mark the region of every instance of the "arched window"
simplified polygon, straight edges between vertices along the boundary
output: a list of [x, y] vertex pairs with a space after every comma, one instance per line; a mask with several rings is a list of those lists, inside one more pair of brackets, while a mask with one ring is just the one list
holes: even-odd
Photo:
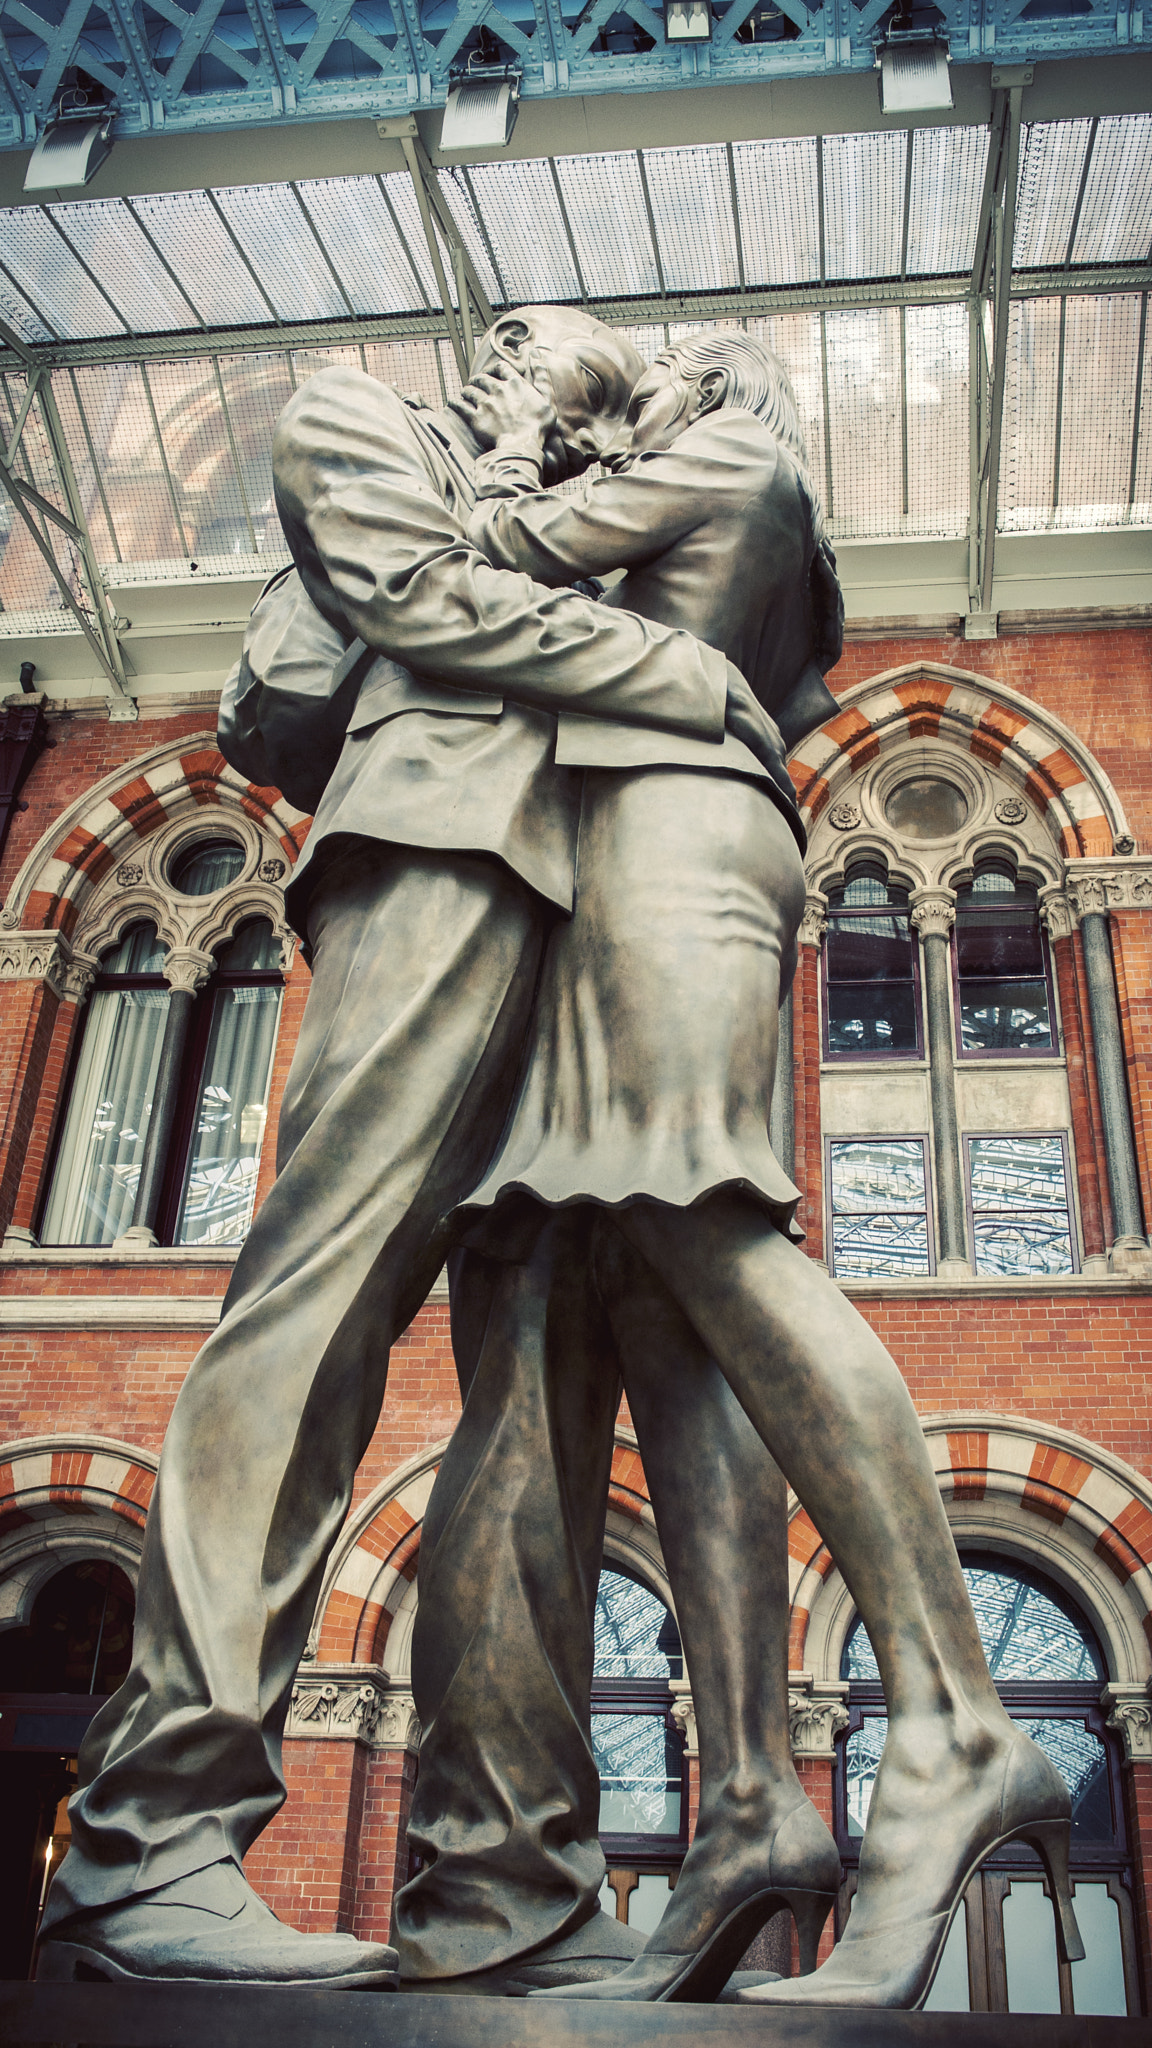
[[682, 1645], [674, 1618], [660, 1597], [616, 1566], [601, 1572], [595, 1615], [595, 1658], [592, 1697], [592, 1741], [601, 1781], [600, 1834], [609, 1869], [604, 1898], [606, 1909], [648, 1933], [655, 1925], [668, 1902], [669, 1885], [686, 1853], [688, 1808], [684, 1743], [671, 1717], [671, 1680], [683, 1677]]
[[[1052, 1916], [1035, 1852], [1016, 1843], [987, 1860], [970, 1886], [951, 1933], [928, 2004], [933, 2010], [1138, 2014], [1135, 1937], [1128, 1880], [1131, 1866], [1118, 1757], [1099, 1702], [1107, 1668], [1093, 1630], [1068, 1597], [1040, 1574], [997, 1555], [964, 1550], [962, 1564], [989, 1667], [1005, 1707], [1052, 1759], [1068, 1784], [1072, 1800], [1072, 1865], [1077, 1913], [1088, 1954], [1083, 1962], [1064, 1967], [1057, 1962]], [[848, 1726], [840, 1750], [834, 1801], [838, 1838], [853, 1887], [871, 1794], [887, 1730], [887, 1716], [875, 1658], [862, 1622], [857, 1620], [846, 1642], [840, 1674], [850, 1682]]]
[[[218, 946], [209, 976], [194, 955], [192, 975], [175, 971], [152, 923], [135, 924], [101, 960], [75, 1056], [39, 1234], [44, 1244], [112, 1244], [130, 1229], [144, 1241], [186, 1246], [237, 1243], [244, 1238], [252, 1216], [283, 985], [278, 942], [268, 917], [251, 917]], [[169, 866], [170, 885], [187, 897], [211, 896], [227, 888], [245, 861], [244, 851], [232, 842], [214, 838], [182, 851]]]
[[1057, 1050], [1046, 940], [1040, 923], [1037, 890], [1018, 881], [1009, 863], [991, 858], [978, 864], [971, 884], [957, 890], [954, 948], [957, 1000], [957, 1042], [961, 1055], [1033, 1055]]
[[852, 865], [842, 886], [829, 890], [824, 960], [825, 1050], [829, 1059], [857, 1059], [901, 1055], [916, 1056], [921, 1052], [916, 950], [910, 929], [907, 891], [891, 883], [881, 861], [865, 860]]

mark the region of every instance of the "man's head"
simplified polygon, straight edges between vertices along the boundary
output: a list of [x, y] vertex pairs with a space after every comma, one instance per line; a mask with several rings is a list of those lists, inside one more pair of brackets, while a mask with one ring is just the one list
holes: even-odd
[[547, 439], [544, 481], [549, 484], [584, 472], [619, 433], [633, 388], [644, 367], [642, 359], [623, 335], [577, 309], [531, 305], [502, 315], [481, 339], [473, 365], [473, 374], [492, 369], [498, 361], [525, 377], [548, 386], [556, 415], [556, 426]]

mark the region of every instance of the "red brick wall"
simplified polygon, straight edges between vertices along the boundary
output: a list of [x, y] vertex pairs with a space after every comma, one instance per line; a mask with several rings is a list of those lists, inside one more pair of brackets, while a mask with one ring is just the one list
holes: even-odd
[[351, 1931], [355, 1907], [368, 1753], [361, 1743], [344, 1740], [293, 1740], [285, 1745], [284, 1763], [289, 1799], [251, 1850], [244, 1866], [252, 1884], [282, 1918], [303, 1932]]
[[382, 1750], [373, 1754], [368, 1767], [360, 1845], [360, 1872], [352, 1930], [361, 1940], [390, 1941], [393, 1899], [407, 1877], [406, 1831], [416, 1780], [416, 1758], [408, 1751]]

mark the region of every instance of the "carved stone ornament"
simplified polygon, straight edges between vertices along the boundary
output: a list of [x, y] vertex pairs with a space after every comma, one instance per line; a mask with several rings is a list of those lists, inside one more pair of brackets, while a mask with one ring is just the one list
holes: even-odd
[[359, 1741], [374, 1749], [418, 1747], [419, 1727], [411, 1692], [390, 1693], [384, 1673], [366, 1668], [312, 1666], [306, 1673], [301, 1671], [293, 1691], [286, 1733], [287, 1738]]
[[829, 813], [829, 821], [836, 830], [843, 832], [854, 830], [861, 824], [862, 814], [859, 806], [854, 801], [844, 800], [833, 806]]
[[60, 933], [54, 930], [18, 931], [0, 939], [0, 981], [23, 980], [43, 980], [59, 999], [66, 995], [66, 978], [70, 957]]
[[849, 1717], [847, 1706], [848, 1684], [840, 1681], [816, 1681], [810, 1673], [791, 1672], [789, 1676], [789, 1727], [793, 1757], [830, 1759], [833, 1755], [835, 1736], [847, 1726]]
[[1066, 870], [1066, 889], [1077, 919], [1091, 913], [1106, 913], [1111, 910], [1152, 910], [1152, 858], [1128, 858], [1121, 859], [1069, 861]]
[[953, 891], [941, 888], [929, 888], [911, 892], [910, 922], [923, 939], [938, 937], [947, 940], [954, 924], [956, 913], [956, 899]]
[[143, 879], [144, 873], [143, 865], [137, 862], [125, 860], [121, 862], [116, 871], [116, 881], [122, 887], [130, 887], [138, 885]]
[[801, 922], [798, 936], [800, 944], [818, 947], [822, 944], [827, 925], [827, 898], [821, 891], [809, 891], [806, 897], [805, 909]]
[[264, 881], [271, 884], [279, 883], [286, 872], [287, 866], [285, 861], [277, 857], [272, 857], [261, 862], [259, 870], [260, 878]]
[[672, 1679], [669, 1684], [674, 1696], [670, 1717], [684, 1736], [687, 1755], [692, 1758], [698, 1757], [699, 1749], [696, 1717], [689, 1679]]
[[1058, 886], [1041, 892], [1038, 911], [1050, 938], [1053, 942], [1069, 937], [1075, 926], [1076, 921], [1068, 898]]
[[1019, 826], [1026, 822], [1029, 813], [1027, 804], [1019, 797], [1009, 797], [997, 802], [994, 808], [995, 819], [1007, 826]]
[[171, 990], [196, 993], [206, 985], [212, 974], [215, 963], [212, 955], [190, 950], [170, 950], [165, 958], [163, 970], [165, 980]]
[[1147, 1686], [1139, 1683], [1116, 1683], [1105, 1686], [1101, 1694], [1101, 1705], [1109, 1709], [1106, 1725], [1120, 1736], [1123, 1742], [1125, 1762], [1152, 1762], [1152, 1704]]

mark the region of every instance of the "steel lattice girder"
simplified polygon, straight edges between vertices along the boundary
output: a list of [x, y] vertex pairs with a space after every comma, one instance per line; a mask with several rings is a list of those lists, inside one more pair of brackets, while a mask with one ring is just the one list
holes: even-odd
[[[354, 116], [381, 116], [444, 104], [450, 65], [483, 26], [522, 68], [525, 97], [650, 91], [851, 73], [872, 68], [875, 38], [890, 10], [890, 0], [827, 0], [811, 9], [804, 0], [771, 0], [764, 10], [779, 40], [740, 41], [736, 35], [763, 0], [717, 0], [715, 33], [711, 44], [670, 47], [664, 43], [662, 13], [644, 0], [449, 0], [267, 0], [83, 0], [2, 0], [0, 21], [0, 148], [27, 147], [43, 128], [67, 66], [78, 65], [106, 89], [119, 109], [114, 133], [123, 137], [160, 129], [185, 133]], [[1139, 11], [1097, 0], [1087, 13], [1032, 20], [1030, 0], [940, 0], [944, 32], [956, 63], [1076, 58], [1149, 47], [1152, 31]], [[612, 43], [653, 40], [649, 48], [605, 50], [602, 35], [611, 26]]]

